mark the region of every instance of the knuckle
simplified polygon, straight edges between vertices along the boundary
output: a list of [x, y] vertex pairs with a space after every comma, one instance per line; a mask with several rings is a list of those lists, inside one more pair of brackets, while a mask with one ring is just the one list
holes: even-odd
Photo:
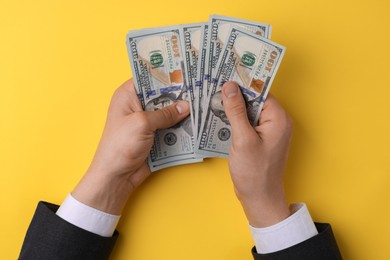
[[119, 87], [114, 91], [114, 92], [112, 96], [112, 100], [114, 100], [118, 98], [120, 96], [121, 96], [122, 91], [123, 93], [122, 87], [123, 86]]
[[114, 91], [113, 96], [113, 98], [119, 97], [134, 90], [133, 80], [131, 79], [130, 79], [126, 81]]

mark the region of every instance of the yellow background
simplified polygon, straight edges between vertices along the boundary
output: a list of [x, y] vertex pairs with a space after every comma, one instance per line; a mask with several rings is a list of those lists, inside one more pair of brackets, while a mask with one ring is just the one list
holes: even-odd
[[[87, 168], [100, 138], [110, 97], [114, 90], [131, 75], [125, 43], [125, 35], [128, 30], [174, 24], [206, 21], [209, 14], [222, 14], [273, 24], [272, 39], [287, 47], [287, 52], [271, 90], [295, 120], [294, 136], [286, 181], [287, 194], [289, 202], [306, 201], [314, 220], [332, 223], [339, 246], [345, 259], [388, 259], [389, 246], [390, 125], [389, 121], [390, 75], [388, 63], [390, 59], [389, 13], [390, 5], [388, 1], [373, 0], [369, 1], [213, 1], [209, 0], [191, 1], [11, 1], [1, 0], [0, 5], [0, 220], [0, 259], [16, 259], [26, 231], [38, 201], [43, 200], [60, 203], [76, 184]], [[112, 258], [141, 260], [160, 259], [251, 259], [250, 250], [253, 245], [245, 217], [234, 195], [226, 161], [222, 159], [210, 159], [201, 164], [176, 167], [159, 172], [150, 178], [130, 200], [118, 228], [122, 232]]]

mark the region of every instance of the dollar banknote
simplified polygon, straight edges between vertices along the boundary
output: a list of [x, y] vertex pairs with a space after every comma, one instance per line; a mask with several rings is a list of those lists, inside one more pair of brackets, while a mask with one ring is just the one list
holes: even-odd
[[[272, 28], [271, 25], [259, 22], [250, 21], [238, 18], [218, 15], [211, 15], [209, 19], [209, 33], [207, 40], [205, 60], [199, 61], [204, 63], [202, 91], [204, 92], [200, 96], [197, 109], [199, 115], [198, 126], [203, 124], [204, 116], [203, 111], [207, 110], [207, 105], [206, 101], [209, 95], [209, 91], [212, 84], [216, 80], [215, 77], [216, 67], [219, 61], [221, 51], [224, 47], [230, 30], [232, 26], [238, 27], [255, 34], [268, 38], [270, 38]], [[198, 135], [199, 140], [200, 135]]]
[[155, 141], [148, 158], [148, 163], [152, 172], [153, 171], [176, 165], [198, 162], [207, 157], [228, 157], [231, 143], [231, 128], [223, 107], [221, 87], [227, 81], [236, 81], [239, 85], [245, 99], [249, 120], [252, 125], [256, 125], [258, 121], [262, 107], [285, 51], [285, 48], [269, 40], [271, 29], [270, 25], [227, 16], [211, 15], [207, 23], [197, 23], [145, 29], [128, 32], [126, 43], [137, 93], [144, 110], [151, 111], [161, 109], [180, 100], [186, 100], [190, 103], [191, 113], [185, 120], [168, 129], [158, 129], [155, 134]]
[[200, 38], [201, 42], [198, 59], [198, 64], [196, 80], [195, 85], [195, 126], [197, 135], [195, 139], [196, 141], [198, 138], [198, 134], [200, 131], [203, 109], [204, 100], [205, 96], [203, 94], [203, 82], [205, 67], [206, 55], [207, 49], [208, 31], [209, 33], [208, 27], [210, 26], [206, 22], [202, 27], [202, 32]]
[[256, 34], [249, 32], [243, 28], [233, 26], [230, 28], [224, 49], [221, 54], [221, 58], [218, 63], [215, 78], [217, 79], [211, 84], [210, 93], [207, 102], [207, 111], [202, 125], [199, 139], [196, 145], [196, 152], [205, 155], [215, 157], [227, 157], [229, 153], [231, 142], [231, 128], [223, 107], [221, 87], [227, 81], [236, 81], [239, 85], [244, 97], [248, 114], [248, 118], [252, 125], [257, 124], [262, 107], [278, 68], [285, 52], [285, 47], [284, 47]]
[[[188, 100], [188, 96], [186, 88], [186, 74], [182, 44], [183, 40], [181, 39], [180, 26], [169, 26], [142, 30], [128, 31], [126, 42], [137, 94], [145, 111], [152, 111], [161, 109], [177, 101], [184, 100]], [[148, 159], [149, 168], [153, 171], [174, 165], [176, 165], [202, 161], [195, 157], [193, 141], [193, 128], [190, 116], [178, 124], [168, 129], [160, 129], [155, 132], [155, 140]]]
[[195, 123], [195, 110], [197, 103], [195, 91], [195, 87], [197, 79], [198, 71], [198, 57], [200, 52], [201, 44], [201, 35], [204, 28], [205, 23], [196, 23], [192, 24], [186, 24], [181, 26], [182, 41], [182, 45], [183, 49], [186, 80], [186, 85], [191, 111], [191, 116], [193, 131], [194, 140], [196, 139], [197, 133], [198, 128]]
[[231, 26], [234, 26], [242, 28], [248, 31], [264, 37], [269, 38], [271, 33], [271, 26], [267, 24], [263, 23], [246, 20], [238, 18], [231, 17], [218, 15], [211, 15], [209, 19], [209, 25], [210, 35], [208, 38], [207, 49], [208, 51], [206, 55], [205, 72], [204, 78], [206, 94], [208, 95], [210, 89], [211, 83], [215, 81], [214, 73], [219, 60], [220, 54], [225, 44]]

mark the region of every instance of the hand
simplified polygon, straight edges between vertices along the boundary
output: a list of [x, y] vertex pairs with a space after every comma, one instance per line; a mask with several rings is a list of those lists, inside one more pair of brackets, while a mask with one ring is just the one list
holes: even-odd
[[283, 178], [290, 144], [292, 128], [292, 121], [289, 116], [283, 109], [273, 96], [269, 95], [264, 105], [258, 126], [252, 127], [247, 116], [244, 100], [237, 84], [233, 82], [228, 82], [222, 87], [224, 108], [232, 128], [232, 144], [229, 159], [229, 167], [236, 194], [241, 203], [250, 224], [255, 227], [266, 227], [277, 223], [288, 217], [290, 213], [285, 197]]
[[189, 112], [189, 104], [185, 101], [179, 102], [157, 111], [144, 112], [142, 108], [134, 87], [133, 81], [129, 80], [116, 90], [112, 98], [103, 134], [93, 160], [86, 174], [72, 193], [76, 199], [85, 204], [102, 211], [113, 214], [119, 215], [132, 191], [142, 183], [150, 174], [149, 166], [146, 163], [146, 159], [153, 144], [154, 140], [154, 131], [163, 128], [169, 128], [188, 116]]

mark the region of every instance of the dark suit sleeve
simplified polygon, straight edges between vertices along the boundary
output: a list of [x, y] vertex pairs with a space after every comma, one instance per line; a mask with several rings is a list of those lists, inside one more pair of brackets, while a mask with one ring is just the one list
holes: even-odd
[[55, 214], [59, 206], [45, 202], [39, 202], [36, 211], [26, 234], [19, 258], [20, 260], [29, 259], [37, 259], [41, 260], [50, 259], [70, 259], [74, 260], [83, 259], [108, 259], [119, 234], [116, 231], [112, 237], [103, 237], [82, 229], [64, 220]]
[[291, 247], [283, 250], [272, 253], [266, 254], [258, 254], [255, 247], [252, 248], [252, 253], [255, 260], [298, 260], [338, 260], [342, 259], [342, 257], [338, 247], [333, 233], [330, 224], [316, 223], [315, 224], [319, 234], [309, 239]]

